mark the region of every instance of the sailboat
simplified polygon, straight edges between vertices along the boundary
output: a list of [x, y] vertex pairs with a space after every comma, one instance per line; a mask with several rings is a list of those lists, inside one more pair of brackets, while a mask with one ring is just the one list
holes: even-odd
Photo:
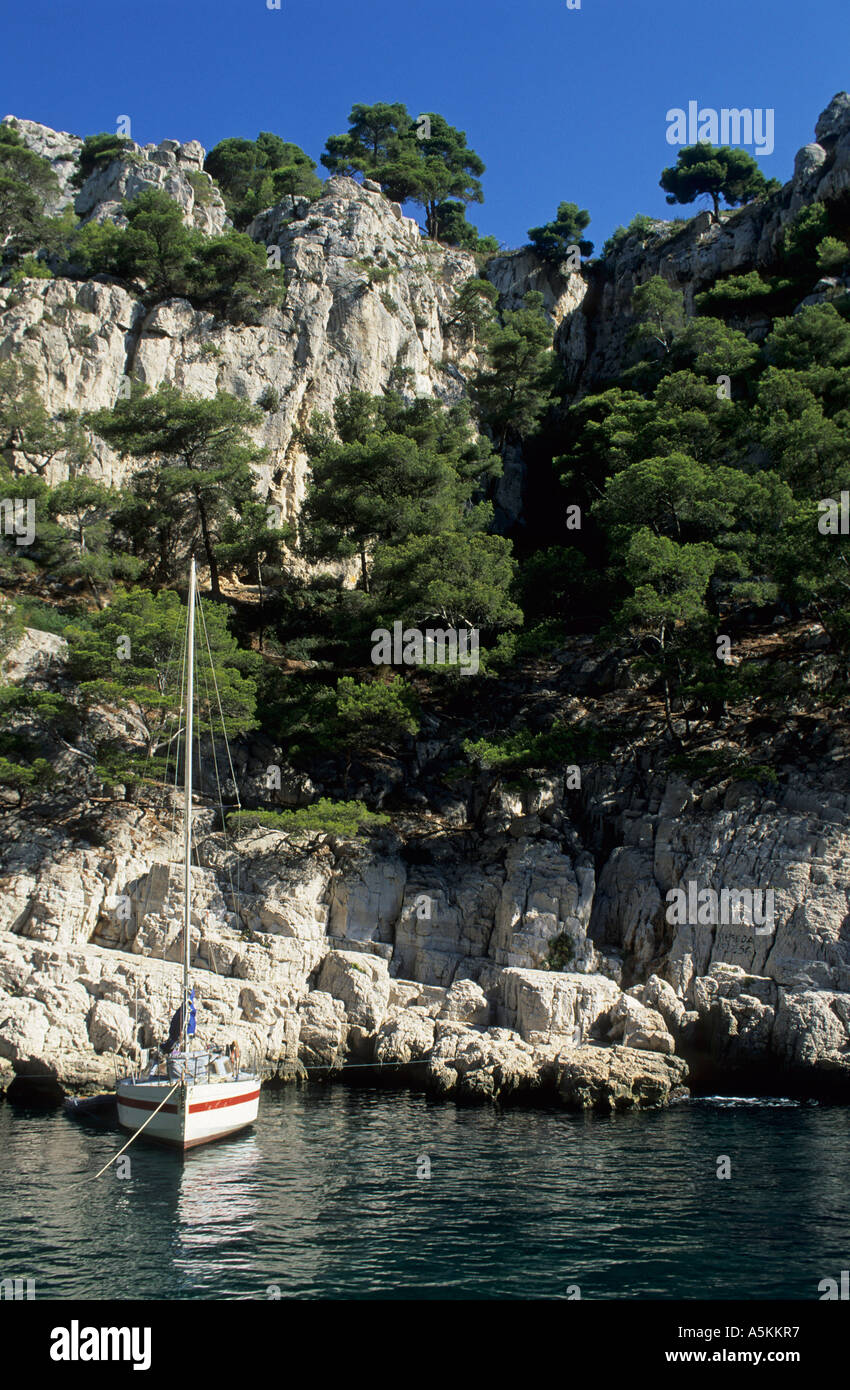
[[258, 1112], [260, 1081], [257, 1075], [240, 1070], [238, 1053], [232, 1047], [228, 1055], [211, 1051], [189, 1051], [189, 1037], [195, 1033], [194, 991], [189, 986], [191, 905], [192, 901], [192, 754], [194, 699], [194, 663], [196, 584], [196, 565], [192, 557], [186, 629], [185, 694], [184, 819], [183, 851], [184, 879], [182, 1002], [173, 1019], [163, 1061], [152, 1065], [146, 1075], [133, 1074], [116, 1081], [116, 1096], [119, 1125], [128, 1132], [144, 1131], [145, 1136], [184, 1150], [233, 1134], [253, 1124]]

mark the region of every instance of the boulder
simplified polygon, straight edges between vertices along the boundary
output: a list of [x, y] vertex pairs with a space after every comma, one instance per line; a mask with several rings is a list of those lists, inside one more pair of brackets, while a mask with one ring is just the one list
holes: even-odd
[[688, 1072], [687, 1066], [681, 1059], [619, 1046], [610, 1048], [588, 1045], [562, 1055], [558, 1060], [558, 1089], [563, 1102], [571, 1108], [590, 1109], [606, 1112], [663, 1106], [685, 1093], [683, 1089]]
[[360, 953], [330, 951], [323, 961], [317, 978], [317, 987], [342, 1003], [347, 1021], [368, 1033], [374, 1033], [383, 1021], [388, 1006], [390, 985], [387, 962], [382, 958]]

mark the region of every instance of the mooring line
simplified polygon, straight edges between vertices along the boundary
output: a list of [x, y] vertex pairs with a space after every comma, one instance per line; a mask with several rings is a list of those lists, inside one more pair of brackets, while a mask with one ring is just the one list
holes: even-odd
[[128, 1141], [117, 1153], [113, 1155], [99, 1172], [91, 1177], [87, 1177], [70, 1184], [70, 1186], [78, 1186], [97, 1179], [120, 1157], [142, 1132], [180, 1086], [182, 1082], [176, 1082], [160, 1104], [151, 1114], [145, 1122], [133, 1133]]

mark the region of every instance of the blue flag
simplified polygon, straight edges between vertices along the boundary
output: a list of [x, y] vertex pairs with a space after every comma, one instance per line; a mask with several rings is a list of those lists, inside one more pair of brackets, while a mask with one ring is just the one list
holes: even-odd
[[[179, 1043], [182, 1037], [183, 1023], [183, 1010], [181, 1005], [172, 1017], [168, 1039], [164, 1047], [168, 1052]], [[187, 1035], [192, 1037], [196, 1031], [196, 1010], [194, 1001], [195, 991], [193, 986], [188, 997], [189, 1001], [189, 1013]]]

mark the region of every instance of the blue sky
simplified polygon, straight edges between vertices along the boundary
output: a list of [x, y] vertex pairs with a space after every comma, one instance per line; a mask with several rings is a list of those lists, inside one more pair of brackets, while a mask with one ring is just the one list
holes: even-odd
[[788, 179], [796, 150], [812, 139], [816, 117], [836, 91], [850, 87], [850, 0], [711, 0], [581, 0], [581, 10], [568, 10], [564, 0], [281, 0], [281, 10], [268, 10], [265, 0], [48, 0], [25, 6], [6, 0], [0, 60], [3, 111], [82, 135], [115, 128], [117, 117], [129, 114], [137, 142], [198, 138], [207, 149], [224, 137], [272, 131], [301, 145], [318, 161], [327, 135], [345, 130], [353, 102], [404, 101], [412, 114], [436, 110], [461, 129], [485, 161], [485, 204], [469, 209], [480, 230], [511, 246], [524, 243], [528, 228], [550, 219], [560, 200], [576, 201], [593, 213], [589, 237], [598, 243], [637, 212], [671, 217], [657, 178], [676, 153], [666, 142], [666, 112], [694, 100], [702, 107], [774, 108], [777, 149], [760, 163], [766, 175]]

